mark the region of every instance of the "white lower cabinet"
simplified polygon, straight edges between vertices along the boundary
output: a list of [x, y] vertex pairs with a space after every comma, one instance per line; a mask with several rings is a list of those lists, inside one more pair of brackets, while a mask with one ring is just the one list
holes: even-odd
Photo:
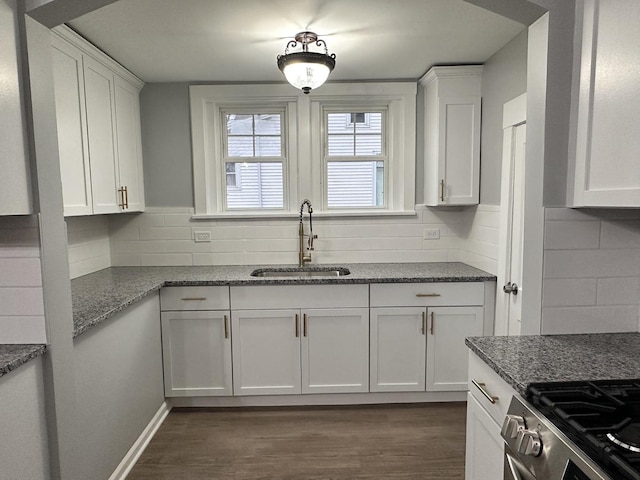
[[232, 320], [233, 339], [234, 395], [301, 394], [299, 322], [299, 314], [297, 310], [241, 310], [233, 311]]
[[369, 391], [368, 375], [369, 371], [369, 317], [367, 308], [348, 308], [346, 309], [315, 309], [302, 311], [303, 322], [301, 342], [302, 362], [302, 393], [352, 393]]
[[464, 286], [460, 284], [439, 284], [425, 285], [415, 284], [411, 285], [372, 285], [372, 304], [398, 303], [413, 304], [442, 304], [443, 300], [451, 303], [456, 302], [465, 306], [411, 306], [371, 308], [370, 365], [370, 383], [372, 392], [443, 391], [467, 391], [467, 349], [464, 337], [484, 335], [484, 306], [464, 305], [473, 302], [481, 304], [484, 297], [482, 284], [473, 285], [469, 295], [462, 295]]
[[232, 314], [233, 320], [233, 333], [234, 395], [273, 395], [282, 394], [368, 392], [368, 312], [366, 308], [347, 308], [343, 309], [234, 310]]
[[478, 402], [470, 392], [467, 397], [466, 444], [465, 469], [465, 480], [498, 480], [503, 478], [503, 441], [500, 435], [500, 426], [495, 421]]

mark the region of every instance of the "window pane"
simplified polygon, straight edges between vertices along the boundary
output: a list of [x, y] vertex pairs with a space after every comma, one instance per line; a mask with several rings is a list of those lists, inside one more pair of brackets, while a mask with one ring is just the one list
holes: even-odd
[[327, 200], [329, 208], [375, 207], [384, 205], [384, 162], [327, 162]]
[[253, 145], [253, 137], [249, 136], [228, 136], [228, 151], [227, 153], [229, 157], [250, 157], [254, 156]]
[[255, 137], [255, 156], [258, 157], [278, 157], [282, 155], [281, 146], [281, 137], [277, 136], [278, 137]]
[[354, 156], [354, 137], [345, 135], [328, 135], [328, 156]]
[[355, 137], [356, 143], [356, 147], [355, 156], [374, 156], [382, 154], [382, 140], [381, 135], [360, 135]]
[[249, 114], [227, 114], [227, 130], [228, 134], [233, 135], [251, 135], [253, 132], [253, 116]]
[[230, 169], [229, 165], [236, 165], [236, 180], [234, 185], [226, 185], [226, 209], [268, 208], [283, 208], [283, 166], [281, 162], [271, 163], [237, 163], [227, 162], [226, 171]]
[[366, 113], [364, 121], [360, 122], [356, 122], [355, 127], [356, 133], [382, 133], [382, 112], [376, 112], [374, 113]]
[[281, 135], [281, 114], [259, 114], [254, 116], [255, 118], [255, 133], [259, 135], [261, 134], [268, 135]]
[[328, 134], [337, 133], [354, 133], [354, 127], [351, 121], [351, 113], [329, 113], [327, 122], [328, 122]]

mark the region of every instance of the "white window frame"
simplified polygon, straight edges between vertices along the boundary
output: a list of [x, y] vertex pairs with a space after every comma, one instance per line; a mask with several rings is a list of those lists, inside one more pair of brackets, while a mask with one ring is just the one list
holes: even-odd
[[[269, 85], [190, 85], [190, 97], [195, 210], [194, 219], [221, 218], [292, 217], [298, 215], [300, 201], [308, 197], [314, 206], [314, 216], [362, 216], [415, 215], [416, 101], [417, 84], [413, 82], [389, 82], [385, 83], [328, 83], [307, 96], [287, 84]], [[387, 108], [386, 122], [388, 166], [385, 170], [385, 208], [373, 207], [350, 209], [327, 209], [324, 197], [323, 149], [324, 121], [322, 112], [324, 108], [341, 108], [364, 112], [373, 106]], [[287, 160], [285, 176], [283, 209], [224, 210], [224, 195], [226, 191], [226, 175], [224, 167], [221, 111], [242, 108], [268, 109], [277, 106], [285, 107], [285, 122], [282, 127], [285, 136]]]
[[[333, 106], [323, 105], [322, 110], [322, 199], [323, 211], [340, 212], [354, 209], [354, 207], [329, 207], [328, 202], [328, 162], [382, 162], [384, 166], [384, 188], [383, 205], [379, 206], [357, 207], [358, 210], [369, 211], [384, 211], [388, 210], [389, 199], [388, 198], [388, 173], [391, 168], [388, 154], [390, 139], [387, 125], [388, 113], [388, 105], [373, 104], [365, 105], [361, 103], [353, 107], [344, 105], [339, 107]], [[358, 156], [354, 155], [346, 156], [329, 156], [328, 147], [328, 114], [335, 113], [354, 113], [357, 112], [365, 112], [365, 120], [364, 125], [368, 125], [366, 114], [371, 112], [382, 113], [382, 151], [380, 155], [376, 156]], [[346, 126], [352, 126], [355, 124], [349, 121]], [[354, 130], [354, 136], [358, 134]]]

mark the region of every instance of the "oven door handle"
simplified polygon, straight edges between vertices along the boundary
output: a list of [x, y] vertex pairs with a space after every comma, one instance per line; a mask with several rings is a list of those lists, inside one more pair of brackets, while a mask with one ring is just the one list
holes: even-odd
[[505, 453], [506, 463], [509, 469], [505, 471], [506, 476], [504, 480], [535, 480], [535, 478], [528, 473], [523, 472], [521, 468], [519, 468], [519, 463], [513, 456], [506, 452]]

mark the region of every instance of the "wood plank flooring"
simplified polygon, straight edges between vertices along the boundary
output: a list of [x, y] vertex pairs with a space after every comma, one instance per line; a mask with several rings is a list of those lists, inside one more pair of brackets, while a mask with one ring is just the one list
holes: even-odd
[[129, 475], [126, 480], [273, 480], [388, 480], [464, 479], [465, 423], [466, 403], [434, 403], [407, 406], [307, 407], [303, 409], [284, 408], [261, 410], [233, 409], [222, 410], [173, 409]]

